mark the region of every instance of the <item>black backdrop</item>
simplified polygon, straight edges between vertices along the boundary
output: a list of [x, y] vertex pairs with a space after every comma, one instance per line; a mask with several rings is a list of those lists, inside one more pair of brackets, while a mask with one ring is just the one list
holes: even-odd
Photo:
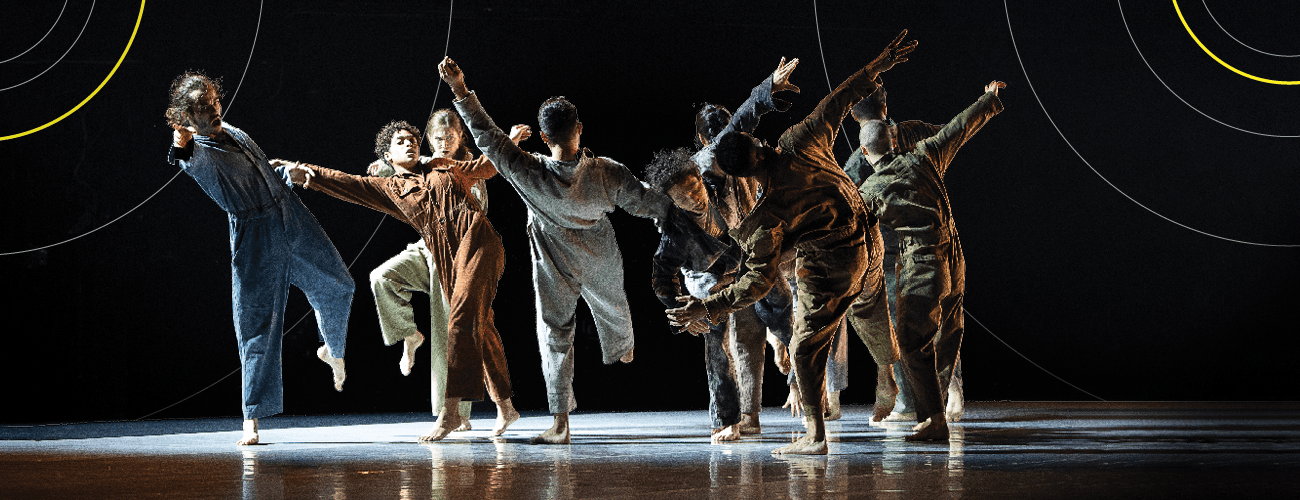
[[[990, 79], [1003, 80], [1005, 109], [961, 151], [947, 178], [968, 262], [968, 329], [963, 348], [968, 400], [1091, 400], [1090, 396], [1054, 379], [997, 341], [995, 334], [1034, 362], [1098, 397], [1115, 400], [1295, 400], [1297, 377], [1292, 368], [1297, 250], [1263, 244], [1298, 245], [1296, 198], [1297, 87], [1251, 81], [1210, 59], [1189, 36], [1170, 3], [932, 2], [785, 2], [458, 2], [450, 21], [449, 50], [498, 124], [535, 123], [535, 107], [548, 96], [565, 95], [578, 105], [584, 125], [583, 145], [641, 171], [655, 149], [690, 145], [693, 112], [702, 101], [735, 107], [782, 56], [802, 59], [792, 79], [802, 90], [789, 113], [768, 115], [757, 134], [770, 140], [806, 113], [835, 84], [869, 61], [901, 28], [922, 43], [908, 61], [885, 75], [892, 117], [942, 123], [973, 101]], [[4, 282], [4, 423], [137, 419], [189, 396], [239, 367], [231, 320], [226, 217], [188, 177], [164, 162], [170, 133], [161, 116], [171, 78], [191, 67], [225, 79], [227, 120], [249, 132], [269, 155], [358, 171], [372, 159], [372, 135], [391, 118], [421, 123], [433, 107], [451, 106], [435, 70], [448, 39], [448, 2], [246, 2], [149, 2], [125, 60], [94, 98], [69, 117], [36, 133], [0, 142], [3, 252], [18, 252], [75, 237], [128, 214], [97, 232], [44, 250], [0, 256]], [[417, 237], [409, 227], [365, 209], [308, 191], [301, 196], [331, 236], [358, 283], [350, 326], [346, 391], [334, 393], [326, 366], [315, 359], [315, 321], [309, 317], [285, 336], [286, 412], [296, 414], [429, 411], [425, 355], [409, 378], [397, 372], [398, 347], [382, 347], [367, 278], [369, 271]], [[31, 52], [0, 65], [1, 137], [33, 129], [74, 108], [108, 76], [130, 38], [141, 4], [120, 0], [70, 0], [56, 25], [62, 1], [8, 8], [0, 57], [17, 55], [49, 33]], [[707, 408], [700, 338], [671, 335], [647, 283], [657, 235], [650, 222], [618, 212], [611, 215], [622, 249], [638, 344], [633, 365], [601, 366], [588, 314], [580, 308], [575, 385], [581, 411]], [[495, 306], [520, 410], [546, 409], [536, 341], [523, 203], [503, 179], [490, 180], [491, 219], [503, 238], [508, 258]], [[1294, 7], [1183, 1], [1187, 24], [1214, 53], [1243, 72], [1278, 80], [1300, 80], [1296, 60], [1258, 53], [1297, 54]], [[238, 374], [151, 419], [239, 415]], [[852, 387], [843, 394], [845, 403], [870, 403], [873, 365], [856, 339], [850, 346]], [[765, 403], [778, 406], [786, 392], [770, 363]], [[310, 309], [296, 288], [285, 313], [290, 325]], [[835, 151], [845, 159], [858, 128], [849, 121]], [[545, 149], [536, 137], [524, 149]]]

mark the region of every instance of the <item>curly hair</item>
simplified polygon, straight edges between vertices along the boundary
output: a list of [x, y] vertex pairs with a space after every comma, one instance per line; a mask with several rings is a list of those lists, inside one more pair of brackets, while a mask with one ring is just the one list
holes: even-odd
[[695, 115], [695, 130], [697, 134], [694, 138], [694, 143], [697, 148], [705, 146], [700, 140], [701, 135], [707, 139], [711, 140], [721, 133], [725, 127], [729, 124], [731, 118], [731, 114], [728, 109], [723, 106], [709, 103], [704, 103]]
[[744, 132], [730, 132], [718, 138], [714, 152], [716, 161], [721, 170], [726, 174], [739, 177], [748, 177], [756, 174], [759, 166], [752, 162], [751, 153], [755, 147], [752, 136]]
[[[467, 127], [453, 108], [442, 108], [437, 110], [431, 115], [426, 124], [426, 133], [432, 134], [435, 128], [443, 127], [457, 130], [460, 135], [460, 143], [451, 157], [458, 160], [467, 160], [472, 159], [472, 153], [469, 147], [472, 139]], [[426, 141], [432, 146], [432, 137], [426, 137]]]
[[[164, 115], [168, 125], [188, 125], [186, 115], [193, 105], [203, 98], [206, 89], [210, 87], [216, 92], [218, 100], [225, 96], [219, 79], [213, 79], [209, 77], [201, 70], [189, 70], [175, 78], [171, 84], [169, 92], [169, 104]], [[196, 95], [195, 91], [199, 91]]]
[[645, 181], [652, 190], [665, 195], [669, 188], [691, 174], [698, 173], [697, 167], [692, 159], [690, 150], [683, 148], [658, 150], [649, 164], [645, 168]]
[[545, 101], [540, 107], [538, 113], [538, 120], [540, 131], [545, 134], [553, 143], [566, 143], [572, 139], [579, 119], [576, 107], [563, 96], [556, 96]]
[[385, 125], [376, 136], [374, 152], [378, 158], [382, 159], [391, 166], [391, 163], [384, 159], [384, 153], [389, 151], [393, 137], [399, 130], [405, 130], [409, 132], [414, 136], [417, 143], [417, 151], [420, 138], [420, 130], [406, 121], [394, 120]]

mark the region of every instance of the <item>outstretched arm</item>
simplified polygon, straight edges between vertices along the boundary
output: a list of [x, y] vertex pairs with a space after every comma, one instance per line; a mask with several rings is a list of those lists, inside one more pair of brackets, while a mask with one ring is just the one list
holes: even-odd
[[985, 86], [986, 93], [970, 106], [954, 118], [932, 137], [921, 142], [916, 151], [923, 152], [929, 158], [941, 177], [946, 174], [946, 170], [959, 149], [994, 115], [1002, 111], [1003, 107], [998, 94], [998, 89], [1006, 87], [1004, 82], [994, 81]]
[[733, 131], [752, 133], [757, 126], [762, 115], [774, 110], [784, 111], [789, 108], [790, 103], [771, 97], [778, 92], [788, 90], [799, 93], [799, 87], [789, 83], [789, 77], [799, 62], [797, 58], [787, 62], [783, 56], [777, 69], [766, 79], [752, 90], [750, 96], [733, 114], [729, 123], [717, 136], [710, 138], [711, 142], [716, 142], [717, 138], [726, 133]]
[[[484, 155], [488, 157], [502, 175], [508, 179], [514, 178], [518, 173], [541, 167], [540, 161], [524, 151], [501, 129], [492, 120], [484, 110], [476, 95], [471, 93], [466, 86], [463, 73], [452, 59], [446, 57], [438, 66], [440, 76], [451, 88], [456, 97], [455, 105], [460, 115], [470, 130], [476, 145]], [[524, 134], [520, 140], [528, 137]]]
[[272, 166], [283, 168], [290, 182], [305, 188], [317, 190], [336, 198], [373, 209], [390, 215], [404, 222], [410, 222], [388, 195], [385, 186], [387, 178], [368, 176], [358, 176], [315, 165], [278, 159], [270, 161]]
[[781, 147], [788, 149], [796, 149], [801, 147], [830, 148], [836, 132], [854, 104], [877, 89], [877, 76], [899, 63], [907, 61], [906, 55], [919, 46], [916, 40], [901, 44], [908, 31], [904, 29], [877, 57], [856, 73], [844, 81], [822, 100], [809, 116], [791, 128], [780, 140]]

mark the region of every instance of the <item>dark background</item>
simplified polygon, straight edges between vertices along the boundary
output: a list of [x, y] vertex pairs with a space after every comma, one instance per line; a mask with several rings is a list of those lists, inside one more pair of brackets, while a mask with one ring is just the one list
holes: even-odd
[[[796, 2], [528, 2], [501, 0], [457, 3], [450, 20], [449, 52], [498, 124], [535, 123], [536, 106], [547, 97], [566, 94], [578, 107], [585, 124], [582, 145], [640, 171], [656, 149], [691, 145], [693, 112], [704, 101], [736, 107], [783, 56], [802, 59], [791, 80], [803, 89], [789, 113], [768, 115], [756, 134], [770, 141], [809, 112], [829, 88], [868, 62], [904, 27], [921, 43], [910, 60], [884, 75], [892, 118], [943, 123], [976, 99], [991, 79], [1005, 80], [1004, 110], [963, 149], [946, 177], [968, 261], [967, 327], [963, 353], [968, 400], [1092, 400], [1016, 355], [993, 336], [1081, 389], [1108, 400], [1296, 400], [1294, 336], [1297, 266], [1297, 143], [1297, 87], [1259, 83], [1230, 72], [1197, 48], [1168, 3], [950, 2]], [[390, 118], [422, 123], [433, 107], [450, 107], [451, 94], [437, 79], [436, 66], [449, 39], [447, 2], [268, 1], [220, 3], [150, 2], [125, 60], [90, 103], [52, 127], [0, 143], [1, 276], [8, 295], [3, 304], [5, 405], [0, 420], [11, 423], [138, 419], [211, 385], [239, 366], [232, 319], [226, 215], [186, 176], [164, 162], [171, 133], [162, 116], [169, 82], [188, 68], [224, 78], [226, 119], [248, 132], [268, 154], [359, 172], [372, 158], [373, 135]], [[344, 393], [333, 392], [310, 317], [285, 334], [286, 412], [296, 414], [429, 411], [425, 350], [411, 377], [395, 369], [401, 349], [382, 345], [367, 279], [369, 271], [418, 237], [413, 229], [373, 212], [311, 191], [301, 195], [329, 234], [357, 280], [347, 356], [349, 376]], [[130, 37], [141, 4], [119, 0], [70, 0], [57, 25], [61, 1], [7, 7], [0, 57], [10, 58], [51, 34], [24, 56], [0, 65], [0, 87], [18, 86], [66, 56], [37, 80], [0, 92], [0, 137], [33, 129], [74, 108], [109, 75]], [[601, 366], [588, 313], [580, 306], [575, 387], [581, 411], [707, 408], [701, 339], [671, 334], [649, 286], [650, 257], [659, 238], [651, 223], [620, 212], [611, 214], [622, 248], [638, 344], [633, 365]], [[545, 410], [545, 392], [539, 368], [523, 203], [500, 178], [490, 181], [491, 218], [504, 242], [508, 262], [494, 306], [520, 410]], [[1266, 56], [1237, 43], [1278, 54], [1300, 54], [1295, 6], [1183, 1], [1188, 23], [1215, 54], [1248, 73], [1279, 80], [1300, 80], [1300, 59]], [[232, 376], [152, 418], [239, 416], [239, 377]], [[865, 348], [852, 340], [850, 404], [870, 404], [874, 369]], [[765, 404], [779, 406], [787, 391], [769, 362]], [[286, 315], [289, 325], [311, 311], [295, 288]], [[849, 120], [835, 152], [845, 160], [858, 128]], [[84, 234], [128, 214], [93, 234], [40, 251], [22, 252]], [[544, 151], [536, 137], [523, 148]]]

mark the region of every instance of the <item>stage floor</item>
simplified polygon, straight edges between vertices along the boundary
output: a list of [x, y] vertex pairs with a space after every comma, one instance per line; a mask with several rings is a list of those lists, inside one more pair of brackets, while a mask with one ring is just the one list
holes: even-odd
[[769, 451], [796, 437], [800, 422], [777, 408], [762, 412], [764, 434], [726, 445], [710, 445], [706, 411], [573, 414], [573, 445], [532, 446], [526, 440], [550, 425], [550, 415], [528, 413], [501, 438], [489, 437], [493, 414], [476, 412], [472, 430], [430, 445], [412, 442], [432, 425], [428, 414], [274, 417], [262, 420], [261, 445], [238, 447], [238, 419], [218, 419], [0, 427], [0, 498], [274, 498], [391, 499], [485, 498], [494, 499], [569, 498], [1300, 498], [1300, 403], [1050, 403], [972, 402], [947, 444], [906, 444], [907, 425], [868, 426], [869, 407], [846, 407], [843, 420], [829, 423], [829, 457], [775, 457]]

